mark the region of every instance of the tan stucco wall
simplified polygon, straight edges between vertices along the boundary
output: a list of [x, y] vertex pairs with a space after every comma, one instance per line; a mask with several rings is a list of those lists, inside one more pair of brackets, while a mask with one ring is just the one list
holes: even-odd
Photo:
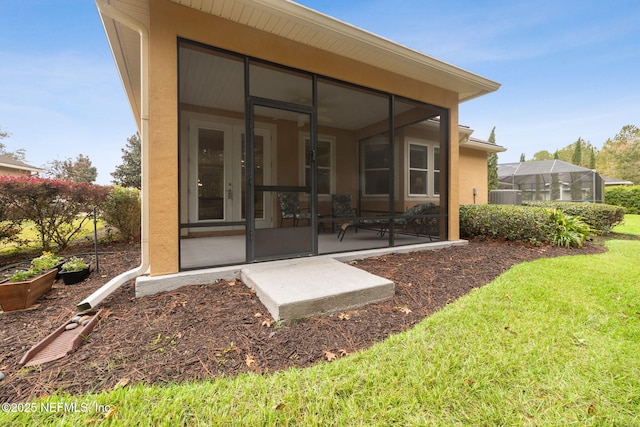
[[149, 156], [150, 168], [149, 201], [151, 209], [149, 220], [149, 255], [151, 274], [156, 275], [177, 272], [179, 267], [178, 192], [177, 37], [181, 37], [308, 71], [407, 97], [449, 109], [451, 113], [450, 130], [451, 145], [450, 166], [450, 180], [451, 186], [449, 219], [450, 239], [458, 239], [458, 170], [457, 166], [458, 150], [458, 119], [457, 94], [434, 86], [428, 85], [369, 66], [234, 23], [164, 0], [150, 1], [149, 100]]
[[450, 184], [448, 196], [449, 198], [449, 210], [448, 214], [449, 224], [449, 240], [455, 240], [459, 239], [459, 196], [460, 192], [459, 169], [459, 126], [458, 122], [459, 110], [457, 104], [450, 109], [449, 138], [450, 136], [450, 151], [449, 164]]
[[[460, 148], [459, 168], [460, 174], [460, 183], [459, 190], [460, 204], [486, 204], [488, 201], [488, 186], [487, 163], [487, 152], [465, 148]], [[473, 189], [479, 190], [474, 202]]]
[[0, 166], [0, 176], [31, 176], [31, 172], [29, 171], [12, 168], [8, 168]]

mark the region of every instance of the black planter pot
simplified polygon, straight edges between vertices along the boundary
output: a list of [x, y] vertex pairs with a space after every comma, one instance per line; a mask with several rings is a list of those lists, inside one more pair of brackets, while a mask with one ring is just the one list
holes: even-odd
[[75, 271], [68, 272], [64, 271], [60, 271], [59, 274], [63, 281], [65, 285], [69, 285], [78, 283], [82, 281], [87, 277], [88, 277], [91, 271], [89, 266], [86, 269]]

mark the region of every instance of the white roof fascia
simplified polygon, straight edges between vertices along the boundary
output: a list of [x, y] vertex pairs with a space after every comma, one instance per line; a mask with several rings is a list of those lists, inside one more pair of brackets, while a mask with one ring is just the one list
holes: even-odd
[[493, 153], [504, 152], [508, 150], [505, 147], [487, 142], [481, 142], [470, 138], [466, 138], [465, 140], [460, 142], [460, 147], [462, 147]]

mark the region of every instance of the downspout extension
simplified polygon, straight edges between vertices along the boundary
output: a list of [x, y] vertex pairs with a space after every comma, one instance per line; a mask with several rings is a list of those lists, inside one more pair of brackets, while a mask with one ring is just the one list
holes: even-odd
[[148, 120], [148, 80], [149, 34], [147, 28], [140, 22], [111, 5], [105, 0], [95, 0], [101, 17], [107, 16], [137, 32], [140, 36], [140, 41], [141, 105], [140, 110], [141, 166], [141, 264], [136, 268], [116, 276], [77, 305], [78, 311], [84, 311], [92, 309], [125, 283], [139, 276], [147, 273], [149, 269], [149, 241], [148, 220], [149, 214], [148, 191]]

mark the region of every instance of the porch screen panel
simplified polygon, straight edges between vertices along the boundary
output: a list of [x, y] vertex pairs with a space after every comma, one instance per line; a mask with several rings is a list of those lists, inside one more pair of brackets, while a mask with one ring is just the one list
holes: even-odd
[[187, 40], [179, 40], [178, 50], [179, 180], [180, 256], [180, 269], [183, 270], [242, 263], [246, 261], [246, 230], [242, 200], [244, 173], [241, 163], [242, 156], [241, 137], [245, 128], [244, 93], [244, 58]]
[[[261, 186], [266, 183], [265, 170], [265, 143], [263, 135], [254, 135], [254, 180], [257, 186]], [[246, 172], [245, 168], [246, 160], [246, 143], [245, 136], [243, 133], [242, 138], [242, 159], [240, 164], [242, 181], [242, 218], [246, 218]], [[261, 219], [265, 218], [265, 201], [263, 196], [255, 193], [254, 198], [254, 219]]]
[[448, 142], [447, 133], [448, 122], [446, 111], [437, 107], [411, 100], [396, 98], [394, 105], [395, 136], [402, 153], [400, 163], [400, 189], [398, 193], [394, 219], [395, 245], [411, 244], [413, 241], [421, 243], [447, 239], [447, 216], [448, 204], [446, 188]]
[[[310, 186], [304, 184], [304, 168], [299, 163], [303, 158], [296, 153], [300, 146], [297, 136], [299, 132], [309, 132], [310, 116], [303, 113], [265, 106], [254, 106], [254, 119], [271, 123], [276, 126], [274, 148], [278, 155], [271, 169], [271, 178], [268, 185], [261, 184], [259, 156], [255, 156], [254, 174], [255, 180], [254, 200], [269, 200], [273, 210], [271, 223], [255, 223], [253, 260], [264, 260], [311, 255], [313, 251], [314, 223], [311, 213]], [[255, 150], [259, 150], [260, 145], [258, 136], [254, 135]]]
[[[318, 252], [325, 253], [385, 247], [389, 245], [389, 234], [381, 232], [391, 214], [389, 195], [392, 184], [391, 175], [393, 163], [389, 137], [390, 110], [389, 95], [364, 88], [319, 78], [317, 88], [318, 153], [318, 197], [319, 229]], [[323, 145], [323, 138], [333, 141], [331, 153], [327, 144]], [[342, 240], [336, 239], [336, 233], [340, 230], [345, 230]], [[334, 161], [328, 162], [329, 154]]]
[[313, 98], [312, 83], [311, 76], [306, 74], [275, 66], [254, 61], [252, 61], [249, 68], [250, 88], [250, 95], [267, 99], [275, 100], [300, 105], [311, 106]]

